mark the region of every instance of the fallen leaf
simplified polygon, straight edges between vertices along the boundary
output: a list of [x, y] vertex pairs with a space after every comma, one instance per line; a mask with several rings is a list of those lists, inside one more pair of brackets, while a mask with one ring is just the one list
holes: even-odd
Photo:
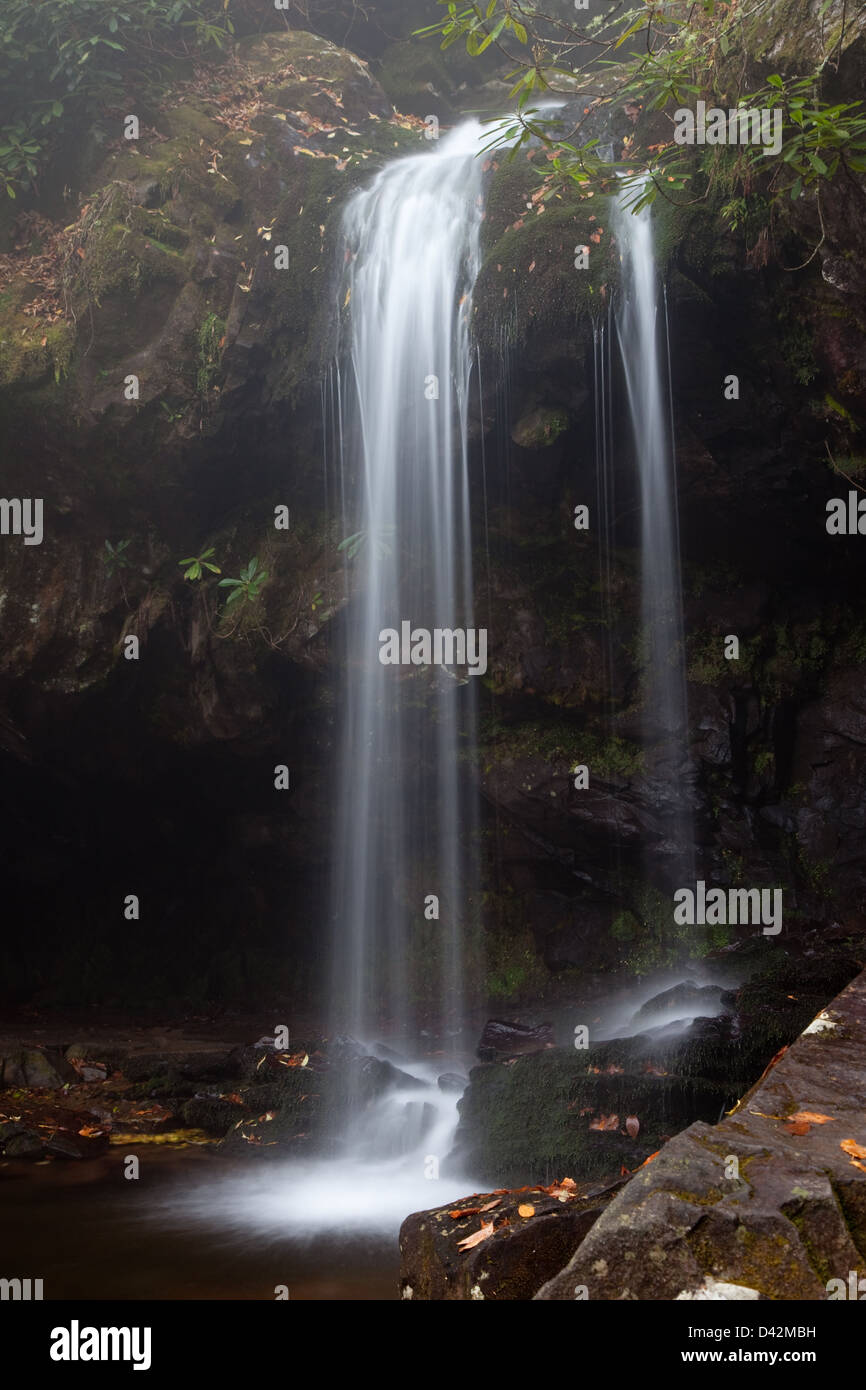
[[808, 1124], [822, 1124], [833, 1122], [834, 1117], [819, 1112], [799, 1111], [789, 1117], [790, 1122], [805, 1122]]
[[498, 1197], [481, 1207], [480, 1212], [485, 1213], [497, 1207], [501, 1202], [501, 1198]]
[[489, 1238], [494, 1232], [494, 1226], [492, 1221], [482, 1225], [480, 1229], [476, 1232], [457, 1243], [459, 1249], [466, 1250], [473, 1248]]
[[626, 1129], [630, 1138], [636, 1138], [640, 1129], [640, 1123], [637, 1116], [632, 1115], [626, 1118]]
[[851, 1160], [851, 1164], [860, 1170], [866, 1173], [866, 1165], [853, 1158]]
[[461, 1209], [456, 1209], [449, 1212], [449, 1217], [452, 1219], [457, 1219], [468, 1216], [478, 1214], [482, 1209], [478, 1207], [471, 1207], [460, 1210]]
[[801, 1136], [809, 1133], [811, 1127], [809, 1123], [804, 1121], [787, 1122], [783, 1125], [783, 1129], [788, 1133], [795, 1136]]
[[589, 1129], [597, 1131], [611, 1131], [616, 1130], [619, 1126], [619, 1119], [617, 1114], [607, 1116], [603, 1114], [596, 1119], [590, 1121]]
[[518, 1214], [524, 1218], [529, 1218], [535, 1215], [535, 1207], [531, 1204], [521, 1204], [518, 1209]]
[[866, 1145], [860, 1144], [853, 1139], [847, 1139], [840, 1142], [840, 1147], [853, 1158], [860, 1159], [866, 1159]]
[[309, 1055], [305, 1052], [292, 1055], [277, 1054], [277, 1059], [280, 1064], [287, 1067], [306, 1067], [309, 1061]]
[[657, 1157], [660, 1151], [659, 1149], [650, 1155], [633, 1171], [636, 1172], [650, 1163]]

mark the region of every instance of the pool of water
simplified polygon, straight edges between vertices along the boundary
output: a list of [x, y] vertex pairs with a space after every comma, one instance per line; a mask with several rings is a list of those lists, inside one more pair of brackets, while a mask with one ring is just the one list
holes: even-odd
[[[348, 1226], [339, 1215], [340, 1192], [335, 1192], [334, 1222], [301, 1229], [279, 1198], [293, 1185], [270, 1164], [231, 1163], [207, 1149], [125, 1148], [87, 1162], [57, 1160], [43, 1164], [0, 1163], [0, 1277], [42, 1278], [45, 1299], [181, 1300], [185, 1299], [274, 1300], [276, 1285], [287, 1285], [291, 1300], [392, 1300], [398, 1298], [398, 1226], [392, 1216]], [[123, 1158], [137, 1151], [141, 1166], [138, 1180], [123, 1178]]]

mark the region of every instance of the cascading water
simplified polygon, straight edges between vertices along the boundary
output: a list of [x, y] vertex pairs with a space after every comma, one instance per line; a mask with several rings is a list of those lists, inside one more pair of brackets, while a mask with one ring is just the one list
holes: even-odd
[[[470, 1176], [447, 1170], [431, 1185], [454, 1143], [459, 1089], [438, 1087], [439, 1076], [463, 1062], [459, 1037], [465, 971], [477, 963], [472, 928], [476, 810], [460, 766], [476, 743], [475, 682], [460, 666], [383, 665], [379, 637], [384, 629], [470, 630], [473, 616], [467, 461], [469, 389], [473, 363], [469, 327], [472, 288], [478, 268], [482, 208], [481, 125], [470, 121], [448, 136], [435, 150], [393, 162], [350, 200], [343, 217], [347, 261], [339, 297], [348, 319], [346, 351], [322, 387], [326, 431], [325, 488], [329, 509], [344, 528], [347, 594], [344, 648], [337, 656], [342, 688], [336, 786], [331, 1024], [335, 1065], [354, 1045], [335, 1037], [348, 1032], [366, 1054], [396, 1062], [400, 1074], [379, 1098], [338, 1114], [332, 1156], [291, 1162], [258, 1182], [229, 1180], [200, 1199], [205, 1215], [217, 1206], [238, 1230], [278, 1228], [298, 1236], [393, 1234], [409, 1212], [454, 1199], [474, 1186]], [[430, 896], [439, 900], [438, 918], [424, 914]]]
[[645, 679], [643, 692], [645, 736], [648, 749], [648, 777], [658, 805], [665, 810], [668, 829], [665, 851], [678, 863], [683, 884], [693, 880], [693, 843], [689, 794], [688, 719], [684, 655], [676, 475], [667, 348], [667, 321], [659, 322], [659, 299], [650, 207], [632, 214], [622, 196], [614, 205], [615, 228], [622, 256], [623, 280], [617, 327], [641, 495], [642, 617]]
[[470, 899], [474, 803], [461, 784], [461, 756], [475, 741], [474, 680], [463, 670], [450, 666], [385, 666], [380, 660], [380, 632], [410, 623], [412, 630], [472, 629], [472, 577], [467, 470], [467, 414], [472, 363], [469, 328], [470, 296], [478, 268], [482, 201], [478, 124], [468, 123], [443, 140], [437, 150], [393, 162], [350, 201], [343, 219], [348, 260], [343, 295], [350, 317], [347, 421], [343, 473], [357, 497], [347, 562], [350, 605], [342, 669], [345, 673], [334, 860], [335, 963], [332, 1014], [340, 1029], [368, 1042], [386, 1033], [404, 1047], [416, 1042], [422, 1023], [433, 1033], [454, 1033], [460, 1026]]

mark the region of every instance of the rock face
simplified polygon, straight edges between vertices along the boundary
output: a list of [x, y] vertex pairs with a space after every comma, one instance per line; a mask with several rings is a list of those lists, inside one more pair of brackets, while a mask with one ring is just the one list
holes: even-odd
[[[481, 1194], [446, 1207], [415, 1214], [403, 1223], [400, 1233], [401, 1268], [400, 1285], [403, 1299], [493, 1301], [530, 1299], [545, 1277], [544, 1270], [553, 1271], [564, 1253], [587, 1233], [606, 1206], [606, 1198], [572, 1193], [561, 1200], [538, 1188], [519, 1193]], [[459, 1244], [490, 1223], [491, 1235], [475, 1246], [461, 1249]]]
[[554, 1028], [549, 1024], [529, 1025], [498, 1020], [490, 1020], [485, 1026], [478, 1044], [477, 1054], [482, 1061], [489, 1061], [533, 1053], [555, 1045]]
[[866, 975], [861, 975], [823, 1011], [727, 1118], [717, 1125], [695, 1124], [671, 1141], [645, 1170], [635, 1175], [596, 1223], [567, 1266], [537, 1293], [539, 1300], [572, 1300], [582, 1285], [591, 1300], [693, 1298], [708, 1281], [719, 1281], [773, 1300], [822, 1300], [848, 1287], [849, 1272], [866, 1273], [866, 1131], [862, 1099], [866, 1078]]
[[[340, 326], [340, 216], [347, 197], [387, 159], [425, 149], [423, 115], [477, 107], [484, 66], [408, 35], [432, 18], [427, 2], [321, 0], [309, 27], [253, 34], [195, 76], [171, 71], [132, 148], [106, 112], [81, 179], [38, 250], [62, 250], [49, 308], [33, 297], [36, 253], [4, 256], [0, 319], [0, 428], [5, 494], [45, 497], [45, 539], [37, 548], [7, 536], [0, 547], [0, 793], [10, 832], [6, 893], [11, 919], [41, 922], [43, 950], [22, 930], [0, 943], [0, 975], [14, 998], [141, 1005], [249, 997], [320, 999], [327, 973], [321, 933], [307, 928], [326, 914], [334, 734], [341, 677], [331, 657], [353, 612], [337, 509], [323, 501], [323, 456], [333, 504], [337, 386], [330, 366]], [[671, 927], [671, 800], [640, 691], [639, 495], [626, 441], [617, 462], [615, 555], [607, 601], [599, 584], [598, 530], [574, 531], [574, 505], [595, 501], [595, 333], [616, 293], [619, 259], [604, 198], [570, 190], [542, 205], [532, 200], [549, 166], [539, 146], [514, 161], [491, 159], [474, 318], [485, 399], [470, 402], [473, 533], [490, 541], [476, 557], [477, 605], [490, 631], [478, 762], [465, 770], [480, 784], [486, 825], [486, 958], [466, 981], [480, 1008], [504, 1014], [601, 971], [639, 973], [745, 940], [732, 929], [701, 943]], [[690, 761], [667, 771], [689, 793], [701, 876], [716, 885], [786, 885], [785, 949], [817, 929], [863, 939], [866, 880], [866, 746], [862, 696], [866, 626], [857, 542], [823, 532], [826, 499], [849, 489], [827, 457], [856, 474], [866, 416], [865, 227], [858, 181], [837, 179], [821, 198], [827, 238], [800, 272], [756, 263], [749, 237], [720, 231], [719, 208], [658, 207], [657, 254], [668, 285], [686, 615]], [[831, 65], [834, 100], [859, 97], [864, 71], [864, 19], [841, 0], [780, 0], [750, 17], [756, 54], [790, 74], [822, 36], [839, 47]], [[179, 560], [211, 548], [223, 575], [236, 576], [254, 557], [268, 578], [240, 622], [227, 616], [214, 577], [189, 583]], [[806, 195], [794, 205], [789, 262], [805, 261], [821, 237], [814, 202]], [[141, 850], [135, 876], [149, 919], [132, 944], [119, 931], [118, 906], [130, 890], [129, 845]], [[290, 765], [293, 793], [275, 815], [272, 769]], [[736, 363], [742, 399], [726, 402], [717, 386]], [[725, 633], [741, 635], [740, 660], [723, 659]], [[575, 270], [575, 246], [592, 243], [591, 270]], [[615, 108], [610, 135], [641, 133]], [[291, 529], [274, 530], [275, 506], [290, 506]], [[139, 661], [125, 660], [126, 638], [139, 639]], [[240, 7], [258, 32], [261, 6]], [[577, 765], [589, 767], [589, 786], [575, 787]], [[397, 95], [415, 118], [392, 113]]]

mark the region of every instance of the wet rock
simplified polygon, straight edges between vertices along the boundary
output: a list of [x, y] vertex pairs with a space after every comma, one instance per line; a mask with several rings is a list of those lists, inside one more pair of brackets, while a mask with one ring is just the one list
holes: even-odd
[[0, 1140], [4, 1156], [8, 1159], [40, 1159], [43, 1155], [43, 1143], [37, 1132], [32, 1132], [21, 1126], [4, 1140]]
[[247, 1112], [226, 1134], [221, 1147], [226, 1152], [269, 1158], [285, 1157], [289, 1153], [317, 1154], [333, 1152], [340, 1144], [347, 1114], [353, 1109], [360, 1110], [388, 1093], [408, 1086], [416, 1090], [423, 1084], [382, 1058], [347, 1055], [344, 1060], [325, 1065], [314, 1072], [310, 1067], [282, 1069], [282, 1077], [271, 1085], [244, 1087], [240, 1094]]
[[478, 1044], [477, 1055], [483, 1061], [492, 1061], [539, 1051], [556, 1043], [552, 1025], [546, 1023], [535, 1026], [501, 1020], [490, 1020], [485, 1026]]
[[862, 1102], [866, 1048], [866, 974], [862, 974], [827, 1007], [739, 1104], [735, 1112], [713, 1127], [699, 1122], [672, 1140], [651, 1164], [631, 1179], [581, 1244], [568, 1265], [537, 1293], [541, 1301], [573, 1300], [576, 1288], [585, 1287], [590, 1299], [686, 1299], [701, 1297], [708, 1280], [720, 1281], [774, 1300], [825, 1300], [837, 1278], [846, 1286], [850, 1271], [866, 1273], [866, 1180], [858, 1153], [866, 1150]]
[[632, 1022], [637, 1025], [649, 1025], [668, 1017], [672, 1019], [700, 1016], [711, 1018], [727, 1010], [722, 1002], [720, 986], [700, 986], [693, 982], [683, 982], [664, 991], [647, 1001], [633, 1016]]
[[[401, 1257], [400, 1287], [403, 1299], [493, 1301], [531, 1299], [546, 1280], [545, 1270], [554, 1269], [556, 1260], [582, 1240], [606, 1206], [606, 1200], [575, 1197], [564, 1202], [537, 1189], [522, 1193], [480, 1194], [445, 1207], [413, 1214], [404, 1221], [399, 1236]], [[488, 1222], [495, 1227], [490, 1237], [474, 1247], [462, 1251], [458, 1243], [477, 1232]], [[494, 1208], [486, 1213], [478, 1209], [491, 1202]], [[456, 1218], [458, 1210], [466, 1214]]]
[[468, 1078], [456, 1073], [444, 1073], [438, 1077], [437, 1084], [440, 1090], [447, 1093], [461, 1093], [465, 1088], [468, 1083]]
[[[779, 1048], [779, 1036], [775, 1028], [742, 1030], [736, 1017], [727, 1013], [714, 1019], [700, 1018], [647, 1030], [631, 1037], [591, 1044], [586, 1050], [550, 1048], [497, 1065], [472, 1068], [469, 1085], [458, 1104], [460, 1119], [455, 1140], [455, 1162], [485, 1181], [510, 1185], [552, 1179], [562, 1171], [578, 1179], [618, 1173], [622, 1167], [631, 1171], [681, 1129], [696, 1120], [714, 1123], [738, 1100]], [[636, 1135], [628, 1134], [626, 1119], [635, 1116], [640, 1126]]]
[[22, 1048], [20, 1052], [3, 1059], [3, 1086], [17, 1086], [50, 1090], [63, 1085], [65, 1080], [49, 1057], [39, 1048]]
[[73, 1111], [54, 1104], [46, 1105], [41, 1099], [21, 1101], [15, 1108], [21, 1112], [20, 1119], [0, 1122], [0, 1152], [8, 1159], [37, 1159], [46, 1155], [79, 1159], [94, 1157], [104, 1153], [110, 1143], [109, 1128], [95, 1115], [86, 1111]]
[[538, 408], [520, 419], [513, 427], [511, 437], [518, 446], [524, 449], [538, 450], [550, 447], [569, 428], [569, 419], [567, 411], [548, 408]]
[[182, 1106], [181, 1114], [184, 1125], [190, 1128], [201, 1129], [208, 1133], [222, 1137], [243, 1117], [244, 1106], [235, 1101], [222, 1097], [197, 1097], [188, 1101]]

